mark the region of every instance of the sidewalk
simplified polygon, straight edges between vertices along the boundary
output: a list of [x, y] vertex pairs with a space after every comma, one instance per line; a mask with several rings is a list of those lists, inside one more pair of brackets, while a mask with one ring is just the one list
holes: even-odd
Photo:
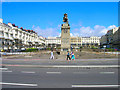
[[120, 52], [104, 52], [110, 54], [114, 54], [119, 55], [120, 53]]
[[58, 55], [55, 53], [54, 52], [55, 59], [48, 59], [50, 58], [50, 54], [49, 52], [45, 53], [46, 52], [40, 53], [42, 52], [39, 52], [35, 53], [31, 53], [23, 55], [18, 55], [8, 56], [4, 56], [2, 60], [2, 65], [8, 66], [12, 66], [29, 67], [49, 67], [47, 68], [52, 67], [72, 67], [79, 68], [77, 67], [83, 68], [84, 66], [88, 68], [90, 65], [91, 69], [93, 67], [99, 67], [97, 66], [103, 67], [101, 66], [106, 67], [110, 67], [111, 65], [115, 65], [116, 68], [118, 65], [118, 57], [114, 55], [107, 55], [109, 54], [105, 55], [100, 53], [99, 54], [94, 52], [90, 53], [92, 52], [83, 52], [77, 53], [79, 52], [74, 52], [75, 54], [75, 59], [76, 57], [75, 61], [71, 60], [72, 61], [67, 61], [66, 59], [66, 55]]
[[[104, 54], [103, 52], [93, 52], [83, 51], [81, 52], [74, 52], [76, 60], [77, 59], [94, 59], [109, 58], [118, 58], [118, 55], [111, 54], [107, 53]], [[17, 53], [13, 55], [7, 56], [3, 56], [3, 58], [14, 59], [49, 59], [50, 57], [50, 52], [33, 52], [29, 53], [21, 53], [19, 54]], [[66, 55], [58, 55], [55, 51], [54, 53], [55, 59], [64, 59], [65, 61]]]
[[103, 58], [105, 59], [76, 59], [75, 61], [73, 60], [68, 61], [64, 59], [4, 59], [2, 60], [2, 64], [17, 65], [118, 65], [118, 59], [117, 58], [107, 59]]

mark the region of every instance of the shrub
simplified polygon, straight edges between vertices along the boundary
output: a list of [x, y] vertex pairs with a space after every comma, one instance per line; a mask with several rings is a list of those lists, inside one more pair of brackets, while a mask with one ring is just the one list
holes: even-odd
[[51, 50], [51, 48], [47, 48], [47, 50]]
[[82, 47], [81, 45], [80, 49], [84, 48]]
[[28, 48], [24, 51], [27, 52], [35, 52], [39, 50], [36, 48]]
[[92, 46], [91, 49], [98, 49], [98, 47]]
[[107, 48], [105, 48], [109, 51], [117, 51], [117, 49]]

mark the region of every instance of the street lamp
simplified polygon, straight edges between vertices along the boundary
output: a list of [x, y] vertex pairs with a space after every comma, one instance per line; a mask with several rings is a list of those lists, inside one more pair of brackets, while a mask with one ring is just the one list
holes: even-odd
[[104, 47], [104, 59], [105, 57], [105, 53], [106, 45], [102, 46]]

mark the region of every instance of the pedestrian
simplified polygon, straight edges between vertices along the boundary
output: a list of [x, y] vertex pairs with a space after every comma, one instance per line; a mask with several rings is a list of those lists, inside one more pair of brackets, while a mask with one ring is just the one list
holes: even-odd
[[69, 58], [72, 58], [72, 53], [73, 53], [72, 51], [70, 55], [71, 57]]
[[73, 52], [72, 53], [72, 58], [70, 59], [75, 60], [75, 56]]
[[71, 60], [70, 55], [68, 50], [67, 52], [67, 59], [68, 61]]
[[54, 59], [53, 50], [51, 50], [51, 55], [50, 59]]
[[80, 48], [80, 53], [82, 51]]

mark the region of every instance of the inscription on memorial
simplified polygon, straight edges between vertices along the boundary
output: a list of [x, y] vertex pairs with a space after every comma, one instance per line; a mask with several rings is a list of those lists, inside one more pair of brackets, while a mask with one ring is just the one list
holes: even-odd
[[69, 38], [62, 38], [62, 43], [65, 44], [69, 44]]
[[64, 29], [64, 33], [67, 33], [67, 29]]

